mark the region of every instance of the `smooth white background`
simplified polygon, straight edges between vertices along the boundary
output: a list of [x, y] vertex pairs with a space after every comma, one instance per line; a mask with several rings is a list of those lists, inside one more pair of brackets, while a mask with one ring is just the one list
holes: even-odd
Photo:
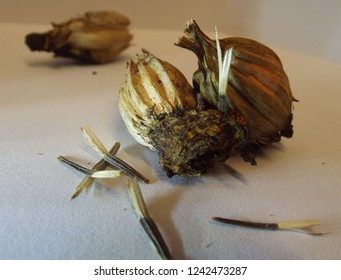
[[[125, 177], [114, 181], [101, 180], [74, 201], [69, 199], [83, 176], [56, 161], [57, 155], [64, 155], [90, 168], [99, 158], [86, 143], [80, 131], [82, 125], [89, 124], [108, 149], [116, 141], [123, 143], [118, 155], [146, 174], [152, 181], [151, 185], [140, 184], [151, 215], [159, 226], [175, 259], [341, 259], [340, 149], [340, 85], [341, 64], [331, 57], [339, 53], [330, 51], [336, 44], [337, 19], [329, 15], [339, 11], [338, 1], [245, 1], [241, 4], [228, 1], [214, 1], [209, 4], [199, 1], [170, 2], [158, 1], [100, 1], [90, 4], [75, 2], [33, 1], [18, 3], [1, 1], [0, 104], [0, 259], [158, 259], [138, 222], [127, 194]], [[182, 34], [185, 20], [191, 17], [195, 19], [210, 36], [216, 24], [223, 34], [244, 35], [254, 30], [251, 37], [270, 44], [281, 58], [290, 80], [293, 93], [300, 102], [295, 104], [294, 117], [294, 137], [271, 147], [259, 158], [257, 167], [250, 166], [237, 157], [212, 169], [209, 176], [194, 179], [174, 178], [168, 179], [158, 165], [157, 155], [136, 143], [128, 133], [117, 110], [118, 90], [125, 74], [126, 61], [144, 48], [179, 68], [189, 80], [196, 67], [195, 55], [173, 45]], [[103, 65], [78, 65], [71, 60], [53, 58], [51, 54], [30, 52], [23, 42], [27, 33], [47, 30], [51, 20], [61, 21], [81, 12], [97, 7], [112, 8], [129, 15], [132, 21], [133, 45], [114, 63]], [[310, 237], [298, 233], [261, 231], [222, 226], [210, 221], [211, 216], [218, 216], [268, 222], [288, 220], [315, 219], [321, 221], [321, 229], [331, 233], [321, 237]], [[258, 14], [259, 25], [254, 26], [248, 15]], [[291, 25], [295, 20], [306, 26], [300, 30]], [[319, 25], [315, 11], [324, 15]]]

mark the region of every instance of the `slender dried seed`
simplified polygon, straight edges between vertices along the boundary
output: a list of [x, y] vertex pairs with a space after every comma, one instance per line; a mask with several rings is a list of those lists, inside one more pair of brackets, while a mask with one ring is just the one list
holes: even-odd
[[136, 177], [132, 180], [128, 180], [128, 193], [130, 197], [135, 210], [139, 218], [139, 222], [143, 227], [148, 236], [159, 255], [163, 259], [172, 259], [170, 252], [158, 228], [155, 223], [149, 215], [139, 186]]
[[146, 183], [149, 184], [150, 182], [149, 180], [136, 170], [128, 164], [119, 158], [115, 156], [112, 156], [108, 154], [106, 154], [103, 158], [109, 163], [114, 166], [123, 170], [129, 173], [130, 175], [135, 176], [142, 180]]
[[239, 220], [223, 218], [221, 217], [213, 217], [212, 219], [215, 221], [227, 224], [245, 227], [252, 228], [264, 229], [273, 230], [278, 230], [278, 224], [276, 223], [266, 223], [252, 222]]
[[117, 168], [121, 169], [125, 171], [133, 176], [136, 176], [148, 184], [150, 181], [140, 173], [128, 164], [122, 160], [115, 156], [112, 156], [106, 149], [102, 143], [93, 132], [89, 126], [85, 126], [81, 128], [81, 129], [85, 137], [94, 149], [96, 151], [100, 154], [102, 158], [110, 164]]
[[172, 259], [171, 255], [165, 242], [158, 228], [155, 223], [151, 218], [147, 217], [148, 218], [140, 218], [139, 221], [155, 247], [155, 248], [162, 259], [168, 260]]
[[68, 165], [81, 172], [89, 176], [91, 176], [93, 173], [93, 171], [82, 166], [78, 164], [73, 162], [62, 156], [58, 156], [57, 159]]
[[212, 217], [213, 220], [219, 222], [226, 224], [234, 225], [244, 227], [260, 229], [271, 230], [283, 230], [298, 231], [306, 234], [315, 236], [322, 235], [326, 234], [327, 232], [324, 233], [320, 232], [314, 232], [312, 229], [313, 226], [319, 225], [319, 222], [314, 220], [296, 221], [292, 221], [276, 223], [270, 223], [254, 222], [238, 220], [218, 217]]
[[77, 170], [93, 178], [115, 178], [124, 174], [125, 173], [121, 170], [105, 170], [93, 171], [82, 166], [65, 158], [66, 157], [59, 156], [58, 159], [63, 162]]
[[[94, 180], [95, 179], [89, 176], [86, 176], [77, 187], [76, 190], [76, 192], [72, 195], [71, 199], [73, 199], [77, 197], [83, 190], [87, 190], [93, 182]], [[101, 159], [98, 163], [93, 166], [92, 171], [98, 171], [103, 170], [109, 165], [108, 162], [103, 159]], [[120, 147], [120, 143], [118, 142], [116, 142], [110, 150], [109, 152], [111, 155], [115, 155], [119, 149]]]

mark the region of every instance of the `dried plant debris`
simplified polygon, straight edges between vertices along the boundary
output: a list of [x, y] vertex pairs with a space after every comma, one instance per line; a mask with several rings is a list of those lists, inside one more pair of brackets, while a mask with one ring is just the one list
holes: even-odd
[[156, 57], [146, 50], [142, 50], [137, 62], [129, 60], [125, 78], [120, 88], [119, 109], [128, 130], [138, 142], [158, 152], [160, 164], [170, 178], [174, 175], [189, 176], [197, 176], [203, 174], [217, 162], [223, 161], [236, 154], [240, 154], [244, 160], [254, 165], [256, 156], [260, 146], [280, 141], [281, 137], [291, 137], [293, 133], [292, 126], [292, 102], [296, 99], [292, 96], [287, 76], [277, 55], [269, 48], [255, 41], [242, 38], [232, 38], [218, 39], [217, 31], [215, 40], [208, 38], [200, 29], [194, 20], [190, 20], [185, 31], [186, 36], [181, 37], [177, 45], [191, 50], [197, 55], [199, 68], [193, 75], [193, 86], [189, 84], [184, 75], [173, 65]]
[[[88, 125], [81, 128], [84, 135], [93, 148], [104, 158], [96, 164], [91, 170], [72, 161], [62, 156], [58, 156], [57, 159], [78, 171], [86, 175], [82, 182], [77, 186], [76, 190], [71, 199], [75, 198], [84, 190], [88, 190], [94, 179], [103, 178], [107, 178], [109, 179], [118, 177], [126, 174], [127, 173], [135, 177], [131, 180], [128, 180], [128, 192], [135, 210], [139, 218], [140, 223], [150, 239], [154, 247], [162, 259], [172, 259], [170, 252], [157, 226], [153, 220], [149, 215], [139, 186], [137, 180], [138, 175], [144, 182], [149, 183], [149, 180], [123, 161], [115, 156], [120, 146], [118, 142], [114, 144], [109, 153]], [[109, 166], [113, 166], [112, 167], [121, 169], [123, 170], [104, 170]]]
[[128, 192], [135, 210], [139, 218], [140, 223], [144, 229], [158, 254], [163, 259], [172, 259], [170, 252], [157, 226], [153, 220], [149, 215], [139, 186], [136, 178], [128, 181]]
[[[94, 180], [94, 178], [93, 177], [88, 175], [89, 172], [85, 172], [87, 175], [76, 188], [76, 192], [72, 195], [71, 199], [73, 199], [77, 197], [82, 191], [87, 191], [92, 184]], [[104, 159], [102, 159], [96, 164], [94, 166], [91, 170], [92, 172], [99, 171], [106, 169], [109, 165]], [[110, 150], [109, 152], [111, 155], [115, 155], [119, 149], [120, 145], [117, 141]], [[64, 161], [60, 159], [64, 158], [60, 156], [56, 159], [58, 159], [71, 166], [74, 166], [74, 164], [70, 164], [70, 160]]]
[[[80, 172], [87, 175], [77, 187], [76, 190], [71, 199], [75, 198], [84, 190], [88, 190], [92, 183], [94, 179], [99, 178], [115, 178], [120, 176], [129, 174], [134, 177], [138, 177], [146, 183], [149, 183], [149, 180], [139, 172], [133, 168], [125, 162], [117, 157], [115, 155], [120, 147], [120, 143], [116, 142], [110, 150], [111, 151], [107, 151], [105, 147], [93, 132], [89, 126], [86, 126], [81, 128], [84, 135], [93, 148], [102, 156], [102, 160], [99, 161], [91, 170], [84, 167], [62, 156], [58, 156], [57, 159]], [[108, 166], [120, 170], [105, 170]]]
[[115, 178], [123, 175], [124, 173], [123, 171], [119, 170], [91, 170], [84, 167], [62, 156], [59, 156], [57, 159], [68, 165], [81, 172], [92, 178], [98, 178], [96, 179], [103, 178]]
[[41, 51], [52, 52], [57, 56], [73, 58], [90, 63], [105, 63], [113, 61], [121, 52], [129, 46], [132, 36], [128, 29], [130, 21], [126, 16], [112, 11], [98, 11], [94, 12], [88, 12], [83, 15], [58, 24], [54, 23], [52, 25], [53, 29], [43, 33], [31, 33], [26, 36], [26, 43], [31, 51]]
[[257, 229], [271, 230], [276, 231], [274, 230], [279, 230], [294, 231], [304, 233], [310, 235], [317, 236], [327, 234], [326, 232], [320, 232], [314, 231], [313, 227], [321, 224], [317, 221], [313, 220], [293, 221], [289, 221], [277, 223], [272, 223], [254, 222], [238, 220], [219, 217], [212, 217], [212, 220], [225, 224], [238, 226]]
[[150, 181], [143, 175], [128, 164], [114, 155], [107, 151], [103, 144], [101, 142], [93, 132], [91, 128], [89, 126], [85, 126], [81, 128], [81, 129], [85, 137], [96, 152], [98, 152], [101, 157], [111, 165], [117, 168], [121, 169], [125, 171], [129, 174], [133, 176], [135, 176], [142, 180], [146, 183], [148, 184]]

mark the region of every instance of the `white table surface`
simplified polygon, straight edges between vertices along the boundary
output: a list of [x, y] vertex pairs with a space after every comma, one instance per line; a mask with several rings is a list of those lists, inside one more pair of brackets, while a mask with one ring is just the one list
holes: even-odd
[[[109, 149], [115, 141], [120, 141], [122, 148], [117, 154], [151, 179], [151, 185], [140, 184], [149, 211], [161, 230], [174, 258], [179, 259], [341, 259], [341, 143], [341, 88], [341, 65], [339, 64], [272, 46], [280, 56], [290, 80], [293, 93], [300, 102], [295, 104], [294, 117], [294, 137], [272, 146], [258, 159], [258, 166], [252, 167], [237, 157], [213, 168], [208, 176], [192, 179], [174, 177], [170, 180], [159, 167], [157, 154], [136, 143], [128, 133], [118, 112], [118, 91], [126, 70], [126, 61], [144, 48], [179, 68], [189, 79], [196, 68], [196, 60], [192, 52], [173, 46], [183, 31], [133, 30], [134, 42], [115, 63], [103, 65], [80, 65], [69, 59], [53, 58], [51, 54], [30, 52], [23, 42], [27, 33], [49, 30], [49, 25], [0, 24], [1, 43], [0, 64], [0, 259], [159, 259], [137, 219], [126, 190], [126, 178], [97, 181], [90, 190], [71, 202], [70, 198], [83, 176], [57, 161], [57, 155], [64, 155], [90, 168], [100, 159], [88, 145], [79, 130], [82, 125], [88, 124]], [[209, 220], [213, 215], [248, 220], [270, 222], [289, 220], [318, 219], [322, 229], [331, 233], [318, 237], [283, 231], [273, 232], [220, 225]]]

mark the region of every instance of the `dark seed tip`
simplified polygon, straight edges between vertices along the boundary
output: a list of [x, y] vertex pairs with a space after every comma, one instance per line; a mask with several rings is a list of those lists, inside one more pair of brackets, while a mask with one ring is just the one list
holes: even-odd
[[25, 41], [26, 45], [30, 48], [31, 51], [40, 51], [45, 50], [45, 46], [46, 36], [45, 34], [33, 33], [26, 35]]

